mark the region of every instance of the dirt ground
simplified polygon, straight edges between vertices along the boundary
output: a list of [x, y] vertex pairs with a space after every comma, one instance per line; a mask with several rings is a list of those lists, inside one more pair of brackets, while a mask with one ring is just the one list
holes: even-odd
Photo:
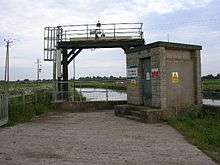
[[80, 113], [60, 113], [41, 118], [29, 123], [22, 124], [9, 128], [0, 128], [0, 165], [74, 165], [83, 165], [85, 164], [90, 165], [94, 164], [105, 165], [176, 165], [216, 165], [213, 161], [198, 149], [186, 141], [183, 136], [174, 129], [164, 123], [156, 124], [145, 124], [114, 116], [113, 111], [102, 111], [104, 112]]

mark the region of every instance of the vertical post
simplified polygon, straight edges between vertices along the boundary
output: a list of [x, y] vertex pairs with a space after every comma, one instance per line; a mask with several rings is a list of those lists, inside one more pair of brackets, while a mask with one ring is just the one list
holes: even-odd
[[9, 107], [9, 96], [7, 94], [5, 97], [5, 107], [6, 111], [5, 112], [6, 116], [6, 120], [8, 123], [9, 113], [8, 115]]
[[50, 59], [52, 59], [53, 51], [53, 29], [51, 29], [50, 32]]
[[[61, 49], [57, 49], [56, 54], [56, 64], [55, 62], [56, 68], [55, 67], [56, 71], [56, 74], [55, 72], [54, 78], [56, 81], [56, 76], [57, 78], [57, 82], [55, 81], [55, 85], [57, 89], [57, 91], [55, 91], [55, 95], [57, 95], [60, 100], [61, 98], [61, 94], [62, 96], [61, 90], [62, 92], [62, 88], [61, 85], [62, 87], [61, 80], [62, 75], [61, 72], [61, 54], [62, 50]], [[59, 93], [56, 93], [57, 92]]]
[[114, 40], [115, 38], [115, 23], [114, 25]]
[[45, 51], [46, 52], [45, 48], [46, 50], [46, 39], [47, 41], [46, 36], [46, 28], [44, 28], [44, 59], [47, 59], [46, 55]]
[[50, 35], [49, 30], [50, 32], [49, 26], [47, 29], [47, 59], [50, 59], [50, 46], [49, 48], [50, 40]]
[[74, 100], [72, 101], [75, 101], [75, 95], [76, 97], [75, 91], [76, 93], [75, 84], [75, 57], [73, 60], [73, 89], [74, 87], [73, 91], [74, 93], [73, 94]]
[[35, 103], [33, 104], [37, 104], [38, 100], [37, 98], [38, 94], [37, 96], [37, 91], [38, 90], [34, 91], [34, 99]]
[[26, 107], [25, 100], [25, 93], [22, 93], [22, 100], [23, 106], [23, 110], [24, 112]]
[[87, 41], [88, 39], [88, 23], [86, 28], [87, 34]]
[[81, 83], [80, 86], [80, 94], [79, 92], [80, 97], [80, 101], [82, 101], [82, 96], [81, 87]]
[[140, 31], [141, 39], [143, 38], [143, 33], [142, 29], [143, 27], [143, 23], [141, 23]]
[[56, 50], [55, 49], [54, 54], [53, 59], [54, 57], [53, 62], [53, 81], [54, 93], [52, 93], [52, 97], [53, 101], [56, 101], [57, 99], [57, 92], [56, 94], [57, 90], [57, 84], [56, 80], [57, 72], [56, 74], [57, 68], [56, 70], [57, 66], [57, 60], [58, 56], [57, 58], [58, 54], [58, 51]]
[[62, 50], [63, 54], [62, 52], [63, 58], [63, 89], [64, 95], [63, 93], [64, 99], [65, 100], [69, 99], [68, 98], [68, 58], [67, 49], [64, 49]]
[[39, 81], [40, 77], [41, 68], [40, 67], [40, 61], [41, 60], [37, 59], [37, 81]]
[[5, 39], [6, 43], [6, 52], [5, 67], [5, 91], [8, 95], [9, 89], [9, 49], [10, 43], [11, 43], [13, 42], [8, 40], [6, 41]]
[[108, 101], [108, 89], [106, 89], [106, 101]]

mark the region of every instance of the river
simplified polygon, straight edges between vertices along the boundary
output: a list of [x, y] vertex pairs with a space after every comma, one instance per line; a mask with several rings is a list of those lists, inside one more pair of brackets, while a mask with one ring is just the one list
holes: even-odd
[[109, 100], [113, 101], [120, 100], [127, 100], [127, 95], [125, 91], [119, 91], [108, 89], [92, 88], [80, 88], [82, 89], [76, 88], [77, 91], [81, 91], [82, 94], [85, 98], [86, 96], [87, 101], [104, 101]]
[[[127, 96], [126, 92], [122, 91], [118, 91], [109, 89], [91, 88], [81, 88], [82, 95], [87, 98], [88, 101], [97, 101], [116, 100], [127, 100]], [[203, 100], [203, 104], [208, 105], [215, 105], [220, 106], [220, 100], [204, 99]], [[79, 90], [81, 89], [77, 88], [76, 87], [77, 91], [81, 91]]]

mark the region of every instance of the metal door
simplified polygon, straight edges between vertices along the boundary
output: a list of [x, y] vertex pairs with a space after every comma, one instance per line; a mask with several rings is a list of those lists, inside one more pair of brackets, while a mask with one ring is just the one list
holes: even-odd
[[143, 64], [142, 62], [143, 70], [143, 101], [145, 106], [151, 106], [152, 94], [151, 79], [151, 59], [149, 58], [145, 58], [147, 59], [143, 59]]
[[0, 126], [4, 125], [8, 123], [8, 96], [6, 95], [0, 95]]

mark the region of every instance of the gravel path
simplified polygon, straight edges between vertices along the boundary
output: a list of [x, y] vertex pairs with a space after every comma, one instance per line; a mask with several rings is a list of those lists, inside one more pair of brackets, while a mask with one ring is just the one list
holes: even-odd
[[85, 165], [83, 164], [91, 165], [95, 164], [106, 165], [152, 165], [172, 165], [176, 164], [187, 165], [216, 165], [213, 161], [193, 145], [189, 144], [178, 132], [166, 124], [145, 124], [114, 116], [113, 111], [102, 111], [104, 112], [81, 113], [70, 113], [54, 114], [50, 116], [39, 119], [29, 123], [21, 124], [11, 128], [0, 128], [0, 165], [67, 165]]

